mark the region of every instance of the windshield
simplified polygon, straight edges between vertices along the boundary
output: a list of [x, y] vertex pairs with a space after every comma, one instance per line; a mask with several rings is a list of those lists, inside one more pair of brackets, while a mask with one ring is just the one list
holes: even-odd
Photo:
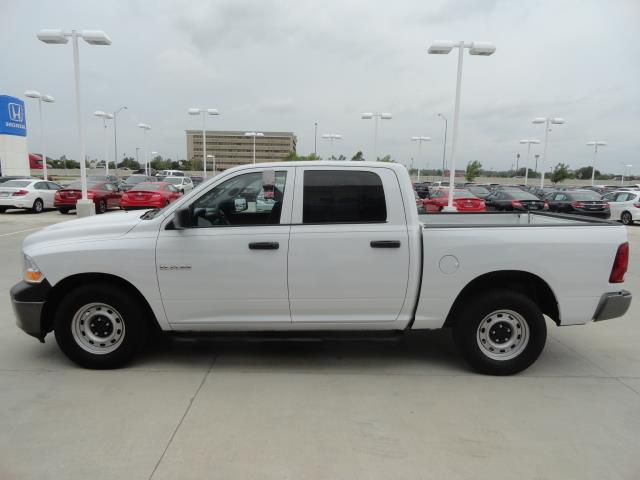
[[154, 191], [161, 190], [161, 185], [157, 183], [140, 183], [131, 189], [130, 191]]
[[491, 192], [489, 190], [483, 187], [469, 187], [469, 191], [470, 191], [475, 194], [486, 195], [487, 195]]
[[508, 191], [508, 196], [512, 198], [512, 199], [521, 200], [540, 200], [536, 196], [527, 192], [522, 191], [518, 191], [512, 190], [514, 191]]
[[11, 180], [1, 184], [2, 187], [17, 188], [25, 187], [29, 185], [33, 181], [23, 180]]
[[583, 192], [574, 192], [570, 194], [570, 197], [575, 200], [586, 201], [599, 201], [601, 200], [601, 196], [594, 192], [590, 191], [585, 191]]
[[[75, 189], [79, 190], [83, 187], [80, 181], [75, 181], [64, 187], [67, 189]], [[94, 182], [88, 181], [87, 184], [87, 189], [93, 188], [97, 183], [98, 182]]]
[[[477, 198], [472, 193], [466, 190], [454, 190], [454, 198]], [[448, 190], [439, 190], [432, 195], [432, 198], [448, 197]]]
[[182, 183], [182, 179], [180, 178], [172, 177], [168, 177], [164, 179], [165, 182], [173, 184], [180, 184]]
[[133, 185], [146, 181], [146, 177], [142, 176], [131, 176], [124, 182], [127, 184], [133, 184]]

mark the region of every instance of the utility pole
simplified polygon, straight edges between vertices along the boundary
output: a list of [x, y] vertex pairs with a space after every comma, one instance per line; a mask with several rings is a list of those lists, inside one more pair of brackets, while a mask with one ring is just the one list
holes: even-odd
[[317, 156], [317, 128], [318, 124], [316, 121], [314, 124], [314, 156]]

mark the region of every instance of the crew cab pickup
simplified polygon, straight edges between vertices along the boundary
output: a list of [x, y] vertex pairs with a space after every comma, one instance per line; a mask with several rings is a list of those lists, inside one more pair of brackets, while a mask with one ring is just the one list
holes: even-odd
[[403, 166], [389, 163], [347, 162], [285, 162], [240, 166], [221, 173], [167, 207], [144, 212], [122, 212], [61, 222], [28, 236], [23, 243], [25, 278], [10, 290], [19, 328], [42, 341], [51, 330], [63, 352], [77, 364], [91, 368], [115, 368], [130, 360], [154, 330], [174, 333], [295, 331], [299, 334], [319, 335], [356, 330], [398, 333], [410, 330], [449, 328], [465, 360], [479, 372], [504, 375], [519, 372], [533, 363], [544, 349], [547, 331], [545, 316], [559, 326], [580, 324], [623, 316], [632, 300], [623, 283], [628, 261], [626, 228], [613, 222], [546, 213], [449, 213], [418, 216], [409, 175]]

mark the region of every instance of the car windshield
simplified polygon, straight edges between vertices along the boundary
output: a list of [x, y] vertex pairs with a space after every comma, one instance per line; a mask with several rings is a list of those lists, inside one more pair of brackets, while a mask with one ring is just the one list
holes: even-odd
[[172, 177], [168, 177], [164, 179], [165, 182], [173, 184], [181, 184], [182, 182], [182, 178]]
[[157, 183], [140, 183], [131, 189], [130, 191], [154, 191], [161, 190], [161, 184]]
[[[478, 198], [470, 192], [466, 190], [454, 190], [454, 198]], [[448, 197], [448, 190], [439, 190], [432, 195], [433, 198], [446, 197]]]
[[489, 190], [483, 187], [469, 187], [469, 191], [470, 191], [475, 194], [486, 195], [490, 194]]
[[104, 181], [108, 179], [108, 177], [103, 175], [91, 175], [87, 177], [88, 180], [95, 181]]
[[13, 188], [20, 188], [28, 186], [33, 181], [25, 180], [11, 180], [1, 184], [4, 189], [4, 187]]
[[508, 191], [508, 195], [513, 199], [520, 200], [540, 200], [536, 196], [527, 192], [514, 190], [512, 191]]
[[570, 195], [571, 198], [575, 200], [586, 201], [597, 201], [601, 200], [601, 196], [596, 193], [597, 192], [587, 191], [583, 191], [579, 192], [572, 192]]
[[133, 184], [133, 185], [146, 181], [147, 178], [144, 176], [129, 176], [125, 182], [127, 184]]
[[[81, 181], [74, 181], [69, 184], [64, 188], [69, 189], [75, 189], [79, 190], [83, 187]], [[92, 181], [88, 181], [87, 184], [87, 189], [93, 188], [98, 182]]]

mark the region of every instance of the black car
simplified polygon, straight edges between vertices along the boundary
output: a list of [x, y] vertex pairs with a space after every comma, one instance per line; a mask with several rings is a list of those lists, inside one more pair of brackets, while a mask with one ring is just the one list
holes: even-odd
[[483, 186], [473, 185], [469, 185], [463, 188], [465, 188], [466, 189], [476, 196], [476, 197], [480, 198], [484, 200], [488, 198], [491, 194], [491, 191]]
[[127, 191], [131, 189], [136, 185], [143, 182], [156, 182], [158, 181], [155, 177], [143, 175], [131, 175], [123, 182], [119, 186], [119, 191]]
[[495, 210], [516, 211], [539, 211], [546, 210], [547, 206], [545, 201], [541, 200], [533, 194], [524, 191], [512, 189], [497, 191], [491, 199], [491, 205]]
[[425, 182], [421, 183], [415, 183], [414, 185], [414, 189], [417, 193], [420, 198], [422, 199], [427, 198], [429, 198], [430, 194], [429, 190], [430, 182]]
[[570, 191], [557, 191], [547, 195], [547, 201], [549, 205], [549, 210], [555, 212], [592, 216], [600, 218], [610, 218], [610, 211], [608, 203], [602, 200], [600, 195], [593, 191], [587, 190], [574, 190]]

